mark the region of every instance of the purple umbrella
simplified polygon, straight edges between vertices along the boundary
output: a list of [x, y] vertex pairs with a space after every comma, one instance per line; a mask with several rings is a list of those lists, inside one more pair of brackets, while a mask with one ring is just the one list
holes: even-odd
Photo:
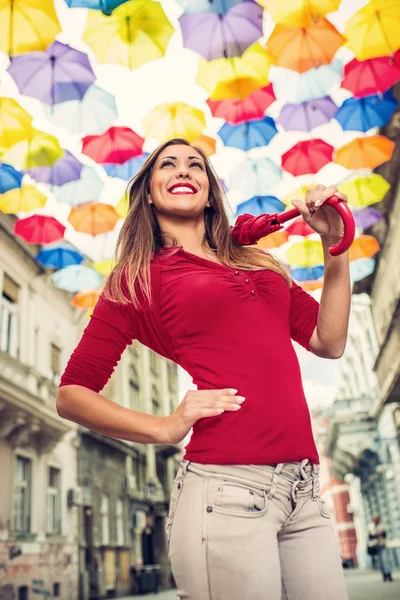
[[65, 154], [51, 166], [39, 167], [28, 169], [25, 172], [38, 182], [53, 185], [61, 186], [68, 182], [79, 179], [82, 171], [83, 165], [76, 157], [72, 155], [69, 151], [65, 150]]
[[326, 123], [336, 114], [338, 107], [329, 96], [311, 100], [298, 104], [286, 104], [281, 111], [277, 121], [285, 130], [310, 131], [314, 128]]
[[87, 55], [55, 40], [46, 51], [42, 52], [37, 51], [18, 55], [12, 58], [8, 70], [15, 82], [21, 94], [27, 95], [38, 99], [47, 104], [51, 105], [70, 100], [81, 100], [90, 86], [95, 82], [95, 76]]
[[228, 58], [242, 55], [245, 50], [263, 35], [262, 27], [263, 7], [251, 0], [234, 5], [226, 14], [218, 14], [213, 12], [184, 14], [179, 19], [181, 26], [184, 46], [191, 49], [200, 54], [207, 60], [211, 60], [219, 58]]
[[367, 207], [363, 209], [353, 209], [353, 214], [357, 227], [364, 230], [372, 226], [381, 220], [383, 216], [382, 212], [376, 208], [372, 207]]

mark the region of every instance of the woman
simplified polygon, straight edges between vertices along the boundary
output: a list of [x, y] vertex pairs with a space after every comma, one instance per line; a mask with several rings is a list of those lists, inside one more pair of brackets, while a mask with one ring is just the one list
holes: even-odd
[[[193, 432], [174, 485], [167, 525], [170, 559], [180, 598], [195, 600], [280, 600], [282, 595], [292, 600], [343, 600], [347, 598], [336, 539], [319, 491], [318, 458], [292, 338], [318, 356], [335, 359], [342, 355], [346, 341], [350, 300], [348, 256], [331, 257], [328, 248], [342, 237], [342, 219], [323, 202], [334, 193], [346, 201], [336, 188], [319, 186], [307, 192], [306, 202], [293, 201], [307, 223], [321, 235], [325, 258], [324, 286], [320, 305], [290, 279], [285, 269], [269, 254], [246, 245], [279, 228], [273, 216], [257, 218], [243, 216], [231, 232], [224, 209], [221, 188], [204, 152], [177, 138], [156, 149], [130, 185], [128, 214], [118, 240], [118, 262], [95, 309], [90, 322], [63, 375], [57, 402], [59, 414], [105, 435], [145, 443], [180, 443], [193, 426]], [[125, 348], [135, 339], [180, 365], [190, 373], [199, 390], [189, 392], [171, 416], [158, 417], [123, 408], [99, 395]]]
[[393, 581], [386, 547], [386, 531], [381, 522], [380, 515], [374, 514], [368, 526], [368, 536], [369, 540], [368, 545], [368, 550], [371, 556], [377, 556], [379, 560], [379, 567], [383, 577], [383, 581]]

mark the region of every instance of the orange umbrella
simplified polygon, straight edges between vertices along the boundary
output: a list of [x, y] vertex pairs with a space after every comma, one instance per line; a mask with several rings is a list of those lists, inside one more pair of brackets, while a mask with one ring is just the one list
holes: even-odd
[[299, 285], [306, 291], [312, 291], [323, 288], [323, 281], [321, 278], [320, 280], [310, 281], [299, 282], [298, 286]]
[[288, 68], [302, 73], [310, 69], [318, 67], [323, 64], [330, 64], [336, 52], [343, 42], [344, 38], [332, 24], [324, 18], [320, 18], [315, 22], [310, 18], [306, 27], [299, 28], [291, 25], [277, 24], [274, 29], [267, 43], [268, 48], [276, 58], [276, 62], [277, 66]]
[[215, 154], [216, 150], [216, 141], [215, 139], [205, 135], [201, 135], [193, 142], [193, 146], [196, 146], [203, 150], [207, 155], [208, 156]]
[[379, 135], [373, 135], [375, 136], [359, 137], [344, 145], [336, 150], [334, 161], [335, 162], [349, 169], [374, 169], [379, 165], [387, 161], [391, 158], [395, 146], [394, 142], [383, 136]]
[[90, 309], [94, 308], [99, 297], [101, 293], [101, 289], [93, 289], [95, 290], [85, 291], [79, 292], [75, 294], [71, 301], [71, 305], [79, 308]]
[[276, 248], [287, 242], [289, 238], [289, 235], [286, 230], [282, 230], [273, 233], [259, 240], [255, 247], [266, 249]]
[[108, 232], [114, 229], [119, 217], [114, 207], [108, 204], [91, 202], [72, 208], [72, 209], [68, 219], [76, 231], [87, 233], [93, 236]]
[[367, 235], [362, 235], [355, 239], [349, 250], [349, 260], [352, 261], [357, 260], [363, 258], [370, 258], [379, 251], [380, 247], [378, 242], [375, 237]]

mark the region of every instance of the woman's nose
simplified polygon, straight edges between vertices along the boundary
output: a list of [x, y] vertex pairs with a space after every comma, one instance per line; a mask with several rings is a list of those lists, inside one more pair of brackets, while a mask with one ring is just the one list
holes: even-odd
[[178, 176], [178, 178], [190, 178], [190, 174], [189, 171], [183, 168], [179, 171]]

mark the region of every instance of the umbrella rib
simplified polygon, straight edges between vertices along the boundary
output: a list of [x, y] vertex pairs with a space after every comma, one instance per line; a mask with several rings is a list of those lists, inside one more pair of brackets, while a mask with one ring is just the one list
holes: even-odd
[[23, 8], [19, 5], [18, 5], [17, 9], [21, 14], [26, 21], [28, 22], [34, 32], [37, 36], [40, 41], [43, 42], [43, 39], [40, 34], [38, 29], [37, 29], [35, 24], [33, 20], [28, 17], [24, 12]]

